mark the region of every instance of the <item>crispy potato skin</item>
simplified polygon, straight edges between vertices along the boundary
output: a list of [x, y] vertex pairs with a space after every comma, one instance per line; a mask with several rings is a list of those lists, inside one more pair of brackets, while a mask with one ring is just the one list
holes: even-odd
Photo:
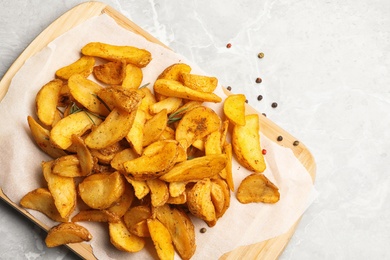
[[249, 170], [256, 172], [263, 172], [266, 168], [266, 164], [263, 155], [261, 151], [259, 128], [259, 119], [257, 114], [246, 115], [246, 123], [244, 126], [240, 126], [236, 125], [233, 129], [232, 136], [232, 144], [234, 152], [236, 156], [237, 161], [242, 165]]
[[260, 202], [267, 203], [274, 203], [278, 202], [280, 198], [280, 194], [278, 189], [267, 177], [260, 173], [255, 173], [248, 176], [243, 180], [238, 188], [237, 193], [237, 200], [244, 204]]

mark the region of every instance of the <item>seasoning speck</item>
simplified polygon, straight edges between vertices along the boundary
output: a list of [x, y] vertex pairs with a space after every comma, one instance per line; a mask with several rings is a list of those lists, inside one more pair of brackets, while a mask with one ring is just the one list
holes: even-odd
[[248, 99], [247, 100], [246, 98], [245, 103], [248, 103]]
[[262, 113], [263, 116], [266, 117], [267, 117], [266, 113]]
[[273, 102], [271, 105], [272, 108], [275, 108], [279, 105], [275, 102]]
[[226, 48], [231, 48], [232, 44], [230, 43], [229, 42], [226, 46]]
[[266, 149], [262, 149], [262, 154], [265, 155], [266, 155], [267, 151]]
[[293, 142], [294, 147], [295, 146], [298, 146], [299, 145], [299, 141], [297, 140]]
[[263, 98], [262, 94], [261, 96], [260, 94], [257, 98], [258, 101], [261, 101]]
[[257, 78], [256, 79], [256, 83], [261, 83], [262, 81], [263, 80], [259, 77]]
[[227, 90], [231, 91], [231, 89], [232, 89], [230, 85], [229, 87], [228, 85]]
[[283, 137], [282, 136], [278, 136], [277, 139], [277, 141], [282, 141], [283, 139]]
[[207, 229], [203, 227], [203, 228], [200, 229], [200, 233], [204, 233], [208, 230]]
[[261, 52], [258, 54], [258, 58], [262, 59], [264, 57], [264, 53], [262, 52]]

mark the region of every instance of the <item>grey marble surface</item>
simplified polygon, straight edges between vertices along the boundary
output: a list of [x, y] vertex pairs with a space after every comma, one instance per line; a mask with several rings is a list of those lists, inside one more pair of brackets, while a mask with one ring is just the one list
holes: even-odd
[[[280, 259], [390, 259], [390, 227], [390, 172], [389, 168], [390, 130], [390, 2], [385, 0], [308, 1], [264, 0], [227, 1], [221, 0], [158, 1], [117, 0], [104, 2], [115, 8], [177, 52], [196, 62], [204, 70], [216, 76], [226, 86], [231, 86], [234, 93], [245, 93], [251, 105], [303, 142], [313, 153], [317, 166], [316, 187], [319, 196], [305, 213], [294, 235]], [[18, 56], [38, 34], [59, 16], [82, 1], [73, 0], [65, 1], [42, 0], [38, 1], [0, 0], [0, 78], [4, 75], [9, 67]], [[0, 259], [79, 259], [64, 247], [47, 249], [43, 241], [46, 233], [5, 203], [0, 200]], [[259, 52], [264, 52], [265, 57], [261, 60], [256, 57]], [[264, 79], [261, 84], [254, 83], [257, 77]], [[271, 108], [272, 102], [278, 102], [278, 108]], [[262, 101], [256, 100], [260, 93], [264, 97]], [[226, 43], [231, 43], [232, 48], [226, 48]]]

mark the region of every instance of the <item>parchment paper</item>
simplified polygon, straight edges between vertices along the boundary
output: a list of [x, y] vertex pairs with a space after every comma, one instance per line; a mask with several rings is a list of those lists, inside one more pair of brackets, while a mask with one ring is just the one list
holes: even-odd
[[[0, 185], [6, 195], [13, 201], [18, 204], [21, 198], [30, 191], [39, 187], [46, 187], [40, 167], [41, 160], [50, 160], [35, 144], [30, 135], [27, 120], [28, 115], [35, 115], [35, 95], [42, 86], [53, 78], [56, 70], [77, 60], [80, 55], [80, 50], [87, 42], [98, 41], [119, 45], [130, 45], [149, 50], [152, 54], [153, 59], [147, 67], [143, 69], [144, 77], [142, 84], [149, 83], [151, 87], [158, 74], [166, 67], [177, 62], [185, 62], [191, 65], [193, 73], [208, 75], [189, 60], [124, 29], [116, 24], [112, 18], [105, 14], [87, 21], [54, 40], [47, 47], [27, 61], [13, 79], [7, 94], [0, 104], [0, 144]], [[194, 219], [196, 235], [197, 251], [192, 259], [215, 259], [223, 254], [243, 245], [253, 244], [285, 233], [298, 219], [312, 202], [316, 195], [310, 175], [296, 158], [291, 150], [280, 146], [261, 135], [262, 146], [268, 151], [266, 156], [267, 170], [263, 173], [280, 188], [281, 200], [274, 205], [262, 204], [240, 204], [232, 193], [231, 206], [215, 227], [209, 229], [203, 221]], [[89, 223], [83, 222], [79, 223], [89, 229], [93, 236], [91, 243], [95, 256], [99, 259], [148, 259], [156, 255], [152, 244], [148, 242], [146, 250], [135, 254], [121, 252], [113, 247], [109, 242], [107, 226], [103, 223]], [[236, 188], [249, 172], [234, 162], [233, 167]], [[30, 211], [32, 215], [44, 223], [51, 226], [56, 224], [38, 212]], [[221, 114], [221, 104], [215, 104], [207, 103], [211, 107]], [[226, 98], [220, 86], [216, 92], [220, 97]], [[203, 227], [207, 227], [207, 232], [202, 234], [198, 231]]]

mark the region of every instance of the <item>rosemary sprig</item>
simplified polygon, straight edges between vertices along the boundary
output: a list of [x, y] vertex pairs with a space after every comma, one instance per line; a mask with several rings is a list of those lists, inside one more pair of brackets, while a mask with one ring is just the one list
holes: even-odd
[[141, 89], [146, 87], [151, 84], [149, 83], [147, 83], [143, 85], [138, 88]]
[[179, 110], [178, 110], [170, 115], [168, 118], [168, 124], [170, 124], [177, 121], [181, 120], [182, 116], [183, 115], [179, 115], [183, 112], [189, 108], [183, 108]]
[[108, 105], [104, 102], [105, 101], [101, 99], [97, 94], [91, 93], [91, 94], [97, 98], [106, 108], [110, 113], [111, 111], [111, 110]]
[[91, 115], [95, 116], [104, 120], [104, 117], [101, 116], [94, 113], [92, 113], [83, 109], [84, 108], [79, 108], [75, 102], [73, 102], [70, 109], [69, 113], [72, 114], [80, 112], [82, 112], [86, 113], [86, 114], [93, 124], [96, 125], [95, 121], [93, 119], [90, 115]]

